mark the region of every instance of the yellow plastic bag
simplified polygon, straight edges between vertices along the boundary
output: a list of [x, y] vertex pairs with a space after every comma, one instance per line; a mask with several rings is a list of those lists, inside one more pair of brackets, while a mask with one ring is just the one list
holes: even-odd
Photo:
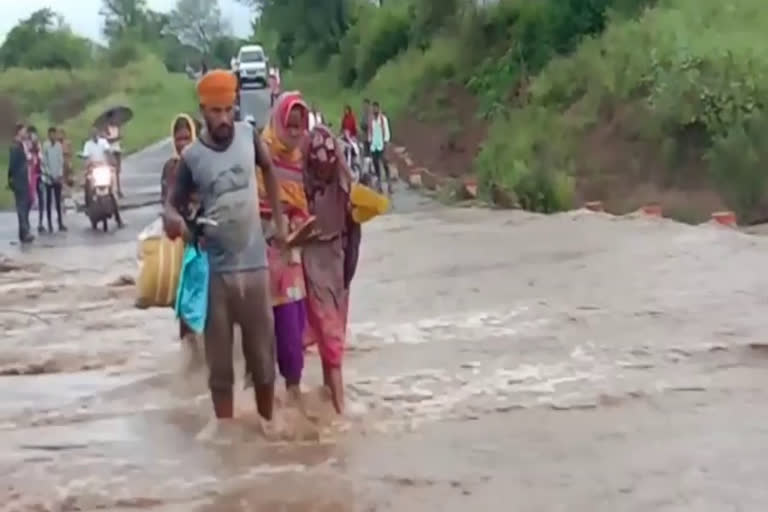
[[137, 308], [164, 307], [173, 307], [176, 301], [177, 292], [184, 250], [184, 243], [182, 239], [171, 240], [164, 233], [161, 219], [158, 219], [143, 230], [138, 237], [138, 251], [139, 273], [136, 282], [137, 297], [135, 303]]
[[352, 217], [354, 221], [361, 224], [368, 221], [377, 216], [386, 213], [389, 207], [389, 199], [384, 195], [378, 193], [372, 189], [360, 184], [356, 183], [352, 185], [350, 193], [350, 200], [352, 204]]

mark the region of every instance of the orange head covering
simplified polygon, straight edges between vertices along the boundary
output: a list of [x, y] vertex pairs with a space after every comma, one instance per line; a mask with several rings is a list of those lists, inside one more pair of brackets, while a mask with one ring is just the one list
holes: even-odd
[[197, 92], [201, 105], [212, 107], [228, 107], [234, 105], [236, 99], [237, 85], [237, 79], [231, 71], [217, 69], [206, 73], [199, 81], [197, 85]]

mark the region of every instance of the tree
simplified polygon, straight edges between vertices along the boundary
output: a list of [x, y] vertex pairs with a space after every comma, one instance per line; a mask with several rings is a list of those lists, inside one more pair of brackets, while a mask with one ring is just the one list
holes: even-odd
[[0, 65], [5, 68], [12, 67], [47, 68], [59, 68], [70, 69], [82, 66], [91, 56], [93, 49], [93, 44], [86, 39], [73, 34], [60, 15], [48, 8], [44, 8], [34, 12], [27, 18], [19, 22], [8, 34], [4, 43], [0, 48]]
[[229, 28], [223, 19], [218, 0], [178, 0], [175, 8], [171, 14], [168, 29], [180, 42], [193, 46], [205, 54], [210, 53], [216, 40], [229, 33]]
[[230, 66], [230, 60], [238, 51], [243, 42], [243, 41], [235, 37], [227, 36], [221, 36], [212, 41], [210, 52], [209, 54], [210, 60], [209, 64], [216, 67], [227, 68]]
[[284, 62], [284, 57], [310, 51], [319, 58], [338, 52], [340, 43], [350, 26], [350, 3], [354, 0], [240, 0], [240, 2], [254, 9], [254, 13], [260, 18], [259, 25], [268, 27], [277, 34], [277, 50], [279, 59]]
[[102, 8], [100, 12], [104, 19], [103, 35], [111, 42], [123, 37], [128, 31], [140, 29], [146, 20], [147, 7], [146, 0], [102, 0]]

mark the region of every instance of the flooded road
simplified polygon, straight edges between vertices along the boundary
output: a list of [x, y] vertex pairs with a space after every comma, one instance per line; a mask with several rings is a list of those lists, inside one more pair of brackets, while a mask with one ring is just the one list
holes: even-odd
[[[7, 511], [395, 511], [402, 512], [488, 510], [555, 511], [762, 511], [768, 504], [763, 478], [768, 472], [768, 424], [765, 419], [768, 355], [768, 274], [761, 271], [768, 249], [768, 239], [712, 226], [691, 227], [668, 221], [577, 212], [546, 217], [519, 212], [440, 207], [400, 190], [395, 212], [365, 225], [360, 272], [353, 285], [349, 348], [346, 360], [347, 389], [355, 414], [348, 419], [303, 426], [288, 407], [279, 411], [277, 436], [259, 429], [249, 391], [238, 385], [238, 424], [212, 437], [206, 435], [211, 415], [203, 371], [185, 372], [172, 311], [133, 309], [133, 290], [120, 276], [135, 274], [135, 234], [157, 211], [152, 207], [129, 212], [129, 229], [105, 236], [89, 234], [79, 216], [69, 220], [73, 232], [22, 253], [10, 244], [0, 265], [0, 322], [4, 333], [0, 355], [0, 510]], [[309, 354], [304, 386], [309, 402], [323, 410], [318, 357]], [[163, 159], [159, 151], [142, 158]]]

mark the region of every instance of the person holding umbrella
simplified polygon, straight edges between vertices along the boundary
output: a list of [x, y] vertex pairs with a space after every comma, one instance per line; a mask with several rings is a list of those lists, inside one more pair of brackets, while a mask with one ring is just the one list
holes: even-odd
[[112, 110], [107, 113], [106, 124], [106, 138], [110, 145], [110, 152], [114, 162], [117, 182], [117, 192], [119, 198], [124, 198], [121, 185], [121, 157], [122, 153], [120, 141], [121, 140], [120, 125], [117, 110]]

